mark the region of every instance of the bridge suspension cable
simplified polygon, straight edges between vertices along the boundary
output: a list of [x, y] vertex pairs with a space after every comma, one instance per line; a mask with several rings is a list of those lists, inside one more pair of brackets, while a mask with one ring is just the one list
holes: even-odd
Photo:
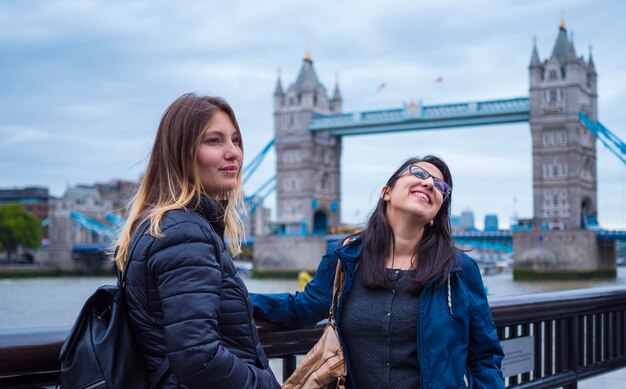
[[258, 154], [243, 168], [242, 173], [243, 175], [242, 184], [245, 184], [249, 180], [253, 173], [257, 170], [261, 163], [264, 159], [268, 152], [275, 143], [275, 139], [273, 139], [261, 150], [262, 151]]
[[265, 198], [275, 191], [276, 189], [276, 185], [273, 185], [273, 186], [263, 194], [256, 197], [256, 201], [253, 202], [248, 210], [248, 214], [254, 212], [257, 207], [264, 202]]
[[124, 223], [125, 223], [125, 219], [112, 213], [109, 213], [106, 215], [106, 219], [116, 226], [119, 227], [123, 227]]
[[70, 215], [76, 222], [78, 228], [84, 228], [91, 232], [95, 234], [109, 239], [113, 239], [116, 237], [116, 233], [115, 229], [87, 216], [75, 211], [71, 211]]
[[610, 151], [626, 165], [626, 144], [613, 133], [598, 121], [594, 121], [588, 117], [582, 110], [579, 114], [579, 118], [581, 121], [604, 145]]
[[263, 193], [264, 190], [272, 184], [275, 184], [276, 180], [276, 174], [260, 186], [252, 195], [246, 197], [245, 202], [245, 206], [248, 213], [250, 213], [254, 211], [258, 205], [262, 203], [266, 197], [270, 194], [276, 189], [276, 185], [273, 185], [270, 189]]

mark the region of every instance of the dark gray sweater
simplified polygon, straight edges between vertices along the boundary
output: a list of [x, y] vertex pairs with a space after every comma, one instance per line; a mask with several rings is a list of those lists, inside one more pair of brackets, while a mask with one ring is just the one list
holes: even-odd
[[350, 358], [349, 362], [355, 382], [348, 382], [349, 388], [420, 388], [420, 372], [417, 351], [417, 313], [419, 298], [419, 292], [408, 290], [410, 280], [409, 271], [397, 270], [389, 270], [391, 285], [384, 289], [368, 289], [362, 284], [358, 271], [343, 310], [341, 321], [342, 338]]

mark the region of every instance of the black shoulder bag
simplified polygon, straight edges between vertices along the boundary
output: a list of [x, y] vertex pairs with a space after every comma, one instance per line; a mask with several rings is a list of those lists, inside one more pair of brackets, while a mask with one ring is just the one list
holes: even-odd
[[[149, 380], [145, 363], [133, 337], [125, 304], [124, 292], [127, 271], [118, 272], [117, 285], [105, 285], [100, 287], [87, 299], [62, 347], [59, 358], [61, 362], [61, 387], [70, 389], [77, 388], [85, 389], [108, 388], [150, 388]], [[148, 228], [149, 222], [136, 236], [125, 265], [127, 269], [139, 241]], [[162, 379], [168, 364], [163, 365], [157, 376]]]

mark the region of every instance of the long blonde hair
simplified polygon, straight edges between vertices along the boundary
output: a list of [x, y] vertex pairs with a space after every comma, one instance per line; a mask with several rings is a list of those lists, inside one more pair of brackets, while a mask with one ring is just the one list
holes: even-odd
[[[165, 213], [171, 210], [183, 208], [199, 201], [204, 192], [196, 164], [197, 155], [204, 131], [217, 112], [221, 111], [229, 116], [241, 139], [241, 134], [234, 112], [228, 103], [220, 97], [200, 96], [190, 93], [182, 96], [173, 102], [164, 113], [158, 128], [148, 165], [137, 192], [131, 201], [127, 220], [113, 246], [118, 248], [114, 259], [119, 270], [124, 270], [130, 243], [139, 225], [148, 220], [150, 224], [149, 235], [162, 238], [161, 221]], [[224, 194], [223, 198], [215, 200], [228, 200], [224, 211], [225, 235], [229, 250], [233, 256], [240, 253], [244, 230], [239, 211], [244, 211], [240, 169], [237, 176], [238, 183], [236, 188]], [[243, 152], [243, 142], [240, 140], [240, 147]]]

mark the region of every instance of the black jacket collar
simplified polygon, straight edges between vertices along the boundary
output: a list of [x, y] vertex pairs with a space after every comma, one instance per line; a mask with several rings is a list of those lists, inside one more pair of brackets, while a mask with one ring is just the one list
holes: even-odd
[[200, 199], [191, 205], [189, 208], [198, 213], [208, 221], [219, 236], [223, 238], [225, 229], [224, 212], [228, 203], [227, 199], [219, 201], [213, 199], [206, 195], [201, 195]]

